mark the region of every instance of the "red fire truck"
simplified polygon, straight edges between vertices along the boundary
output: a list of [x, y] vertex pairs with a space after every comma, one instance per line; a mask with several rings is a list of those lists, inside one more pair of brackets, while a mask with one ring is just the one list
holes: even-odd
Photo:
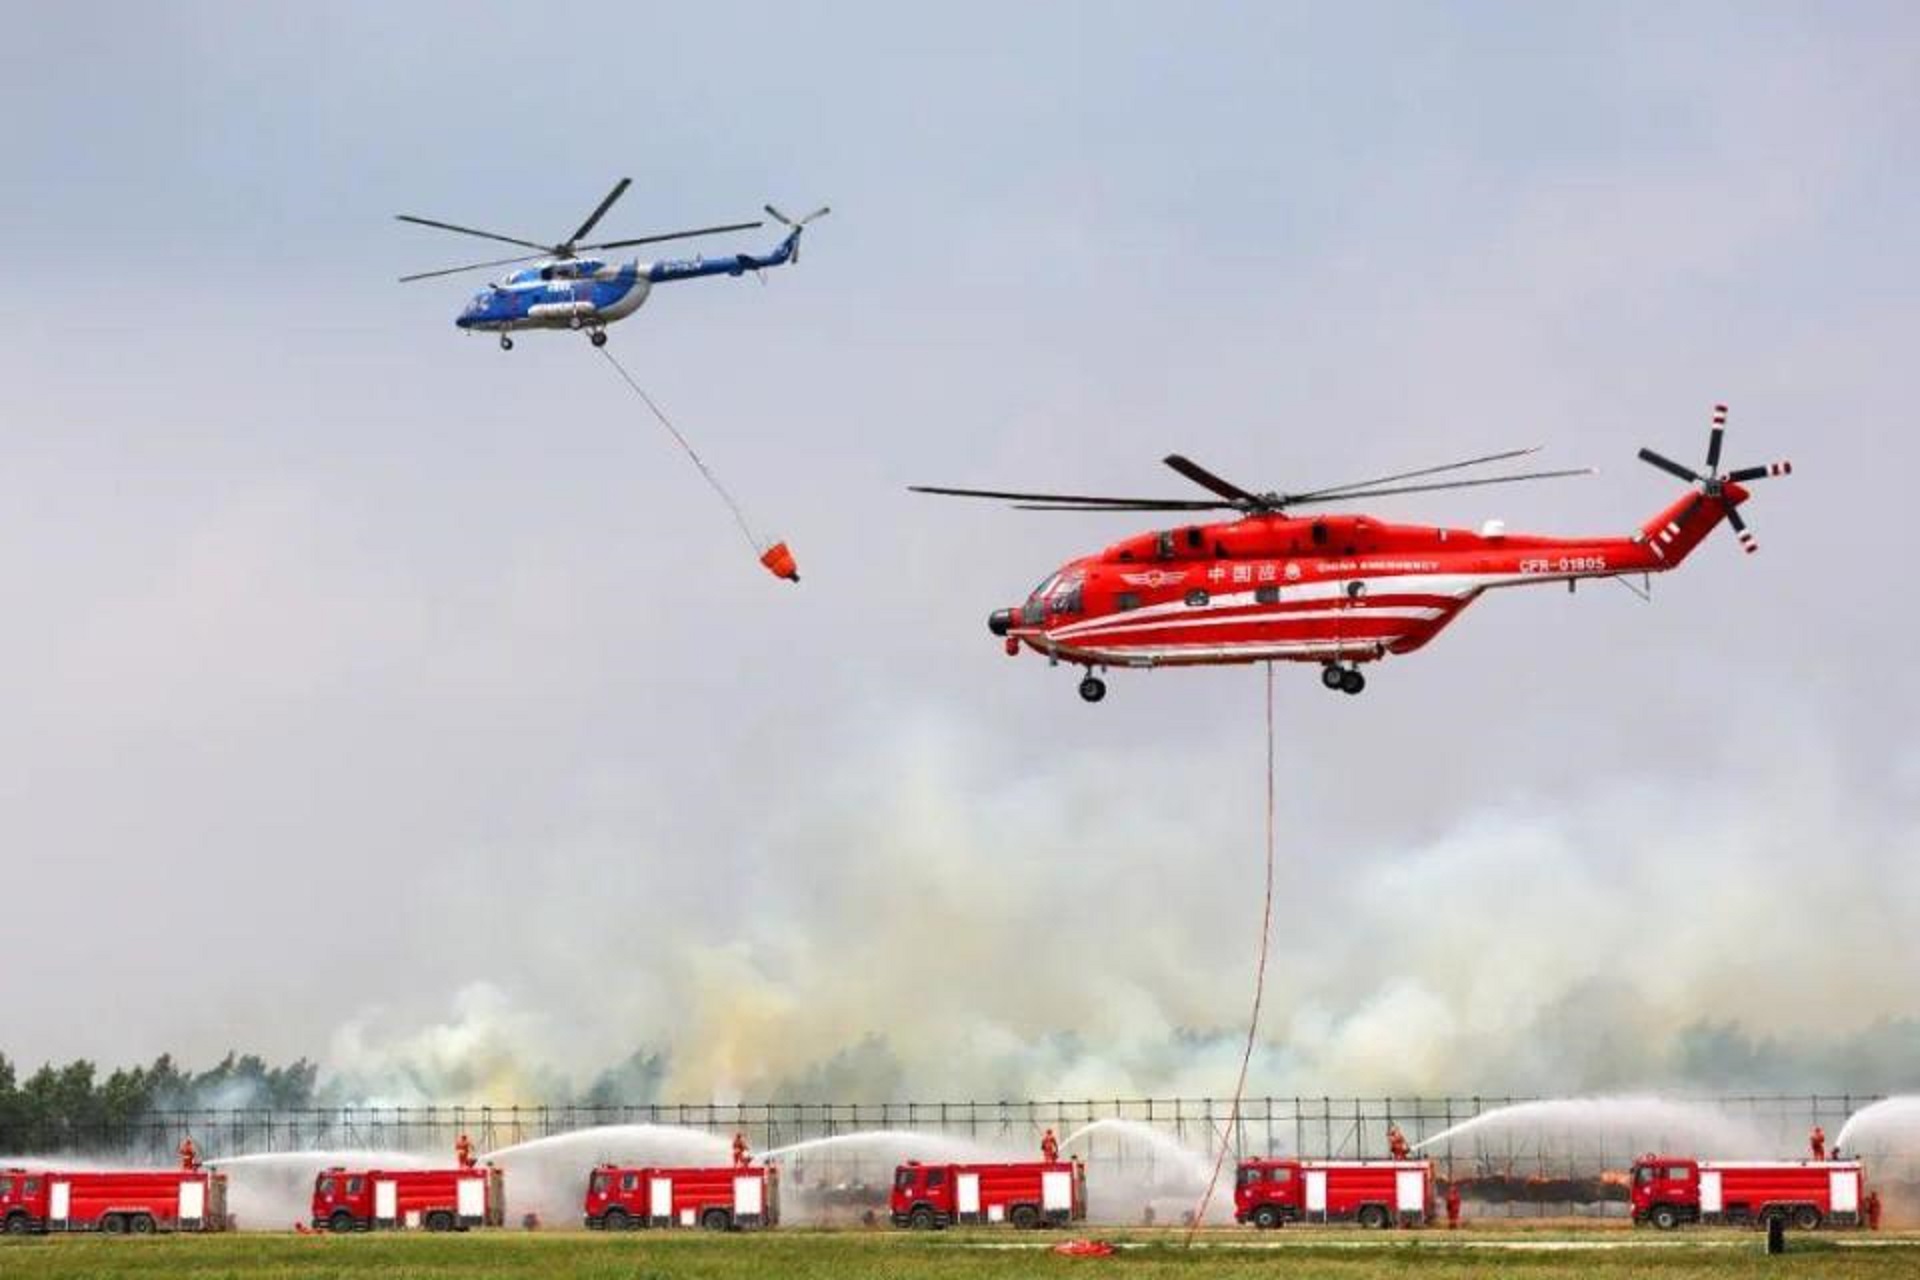
[[391, 1228], [422, 1228], [439, 1231], [501, 1226], [506, 1215], [502, 1170], [489, 1166], [419, 1170], [363, 1170], [335, 1167], [323, 1170], [316, 1177], [311, 1207], [312, 1227], [339, 1232]]
[[1775, 1218], [1800, 1230], [1861, 1225], [1865, 1192], [1863, 1166], [1855, 1160], [1713, 1161], [1647, 1154], [1634, 1164], [1631, 1177], [1632, 1221], [1670, 1230], [1688, 1222], [1764, 1224]]
[[1235, 1221], [1272, 1229], [1290, 1222], [1321, 1223], [1351, 1221], [1368, 1228], [1385, 1228], [1391, 1225], [1424, 1226], [1431, 1220], [1433, 1173], [1430, 1160], [1309, 1160], [1279, 1158], [1244, 1160], [1238, 1166], [1235, 1189]]
[[892, 1223], [897, 1227], [931, 1229], [956, 1224], [996, 1224], [1005, 1222], [1021, 1229], [1085, 1219], [1086, 1213], [1085, 1167], [1076, 1161], [1048, 1161], [998, 1164], [927, 1164], [911, 1161], [897, 1167], [890, 1198]]
[[148, 1234], [158, 1231], [220, 1231], [228, 1228], [225, 1175], [201, 1169], [63, 1171], [0, 1168], [0, 1223], [9, 1234], [54, 1231], [99, 1231], [111, 1234]]
[[751, 1229], [779, 1225], [779, 1198], [778, 1170], [770, 1166], [739, 1165], [707, 1168], [626, 1167], [607, 1163], [594, 1169], [589, 1176], [584, 1203], [584, 1222], [589, 1229], [622, 1230], [643, 1227], [701, 1227], [711, 1230]]

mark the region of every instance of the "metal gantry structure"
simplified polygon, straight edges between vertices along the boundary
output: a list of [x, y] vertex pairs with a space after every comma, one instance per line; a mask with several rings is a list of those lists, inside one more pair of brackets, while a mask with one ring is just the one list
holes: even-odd
[[[1096, 1172], [1165, 1161], [1170, 1149], [1205, 1154], [1226, 1137], [1236, 1156], [1384, 1157], [1391, 1125], [1434, 1160], [1439, 1177], [1481, 1187], [1510, 1214], [1580, 1211], [1596, 1180], [1624, 1170], [1644, 1151], [1685, 1149], [1689, 1136], [1662, 1132], [1662, 1121], [1574, 1126], [1521, 1119], [1449, 1136], [1463, 1122], [1525, 1104], [1555, 1101], [1536, 1097], [1474, 1095], [1430, 1097], [1256, 1097], [1245, 1099], [1236, 1118], [1225, 1098], [1170, 1098], [843, 1103], [476, 1104], [441, 1106], [345, 1105], [294, 1110], [240, 1109], [155, 1111], [125, 1123], [70, 1130], [62, 1150], [78, 1153], [110, 1151], [139, 1162], [165, 1162], [189, 1135], [207, 1158], [325, 1150], [445, 1152], [462, 1133], [483, 1153], [534, 1140], [621, 1125], [661, 1126], [729, 1139], [738, 1132], [759, 1152], [814, 1139], [889, 1133], [939, 1135], [1002, 1151], [1033, 1151], [1047, 1128], [1064, 1140], [1095, 1124], [1071, 1149]], [[1664, 1095], [1661, 1101], [1736, 1123], [1782, 1157], [1805, 1153], [1808, 1130], [1817, 1124], [1835, 1136], [1851, 1114], [1882, 1097], [1877, 1094]], [[852, 1146], [805, 1157], [815, 1179], [886, 1180], [876, 1155]], [[1876, 1179], [1920, 1183], [1919, 1151], [1877, 1152]], [[0, 1153], [33, 1155], [19, 1149], [0, 1132]], [[1144, 1140], [1158, 1134], [1176, 1146]]]

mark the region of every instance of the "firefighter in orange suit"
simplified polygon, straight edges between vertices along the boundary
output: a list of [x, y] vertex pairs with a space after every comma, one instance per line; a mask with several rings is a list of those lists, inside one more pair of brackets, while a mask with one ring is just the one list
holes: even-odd
[[458, 1167], [465, 1169], [474, 1167], [476, 1162], [473, 1152], [473, 1145], [467, 1133], [460, 1133], [457, 1138], [454, 1147]]
[[750, 1157], [749, 1146], [743, 1132], [736, 1132], [733, 1139], [732, 1148], [732, 1157], [735, 1168], [747, 1168], [750, 1163]]
[[185, 1137], [179, 1145], [178, 1152], [181, 1168], [185, 1170], [196, 1170], [200, 1167], [198, 1155], [196, 1146], [190, 1137]]
[[1826, 1145], [1826, 1139], [1823, 1128], [1816, 1123], [1809, 1133], [1809, 1145], [1813, 1161], [1823, 1161], [1826, 1157], [1825, 1149]]
[[1459, 1227], [1461, 1215], [1461, 1193], [1457, 1182], [1450, 1181], [1445, 1195], [1445, 1207], [1448, 1229], [1453, 1230]]
[[1387, 1137], [1390, 1155], [1393, 1159], [1402, 1160], [1409, 1158], [1410, 1153], [1408, 1145], [1402, 1132], [1397, 1125], [1390, 1123], [1387, 1129]]
[[1041, 1140], [1041, 1151], [1043, 1160], [1049, 1163], [1057, 1162], [1059, 1158], [1059, 1142], [1053, 1130], [1049, 1127], [1045, 1131]]
[[1880, 1227], [1882, 1214], [1882, 1205], [1878, 1190], [1873, 1190], [1868, 1192], [1864, 1199], [1864, 1207], [1869, 1230], [1878, 1231]]

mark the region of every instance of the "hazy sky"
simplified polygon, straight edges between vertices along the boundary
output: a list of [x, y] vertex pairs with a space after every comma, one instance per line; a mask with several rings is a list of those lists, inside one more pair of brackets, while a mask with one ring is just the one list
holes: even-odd
[[[672, 1052], [674, 1095], [1219, 1092], [1248, 992], [1259, 867], [1260, 672], [1118, 673], [1104, 705], [1081, 705], [1070, 672], [1001, 656], [983, 621], [1062, 561], [1138, 529], [1138, 519], [1023, 514], [907, 495], [909, 482], [1180, 492], [1156, 459], [1177, 448], [1254, 487], [1300, 488], [1534, 442], [1595, 479], [1398, 500], [1386, 517], [1564, 532], [1628, 530], [1676, 494], [1634, 449], [1698, 458], [1713, 400], [1733, 405], [1730, 462], [1795, 461], [1748, 509], [1764, 551], [1747, 559], [1723, 532], [1643, 604], [1611, 585], [1490, 597], [1416, 659], [1383, 663], [1362, 699], [1327, 696], [1310, 667], [1280, 669], [1283, 890], [1259, 1090], [1586, 1087], [1702, 1074], [1683, 1032], [1725, 1022], [1796, 1055], [1920, 1015], [1920, 753], [1910, 597], [1920, 26], [1910, 5], [631, 5], [534, 9], [467, 4], [7, 6], [0, 91], [1, 227], [14, 258], [0, 366], [0, 577], [12, 606], [0, 639], [0, 893], [7, 900], [0, 1050], [22, 1059], [307, 1054], [371, 1080], [503, 1101], [648, 1047]], [[486, 246], [392, 221], [401, 210], [557, 240], [624, 174], [635, 184], [602, 228], [624, 236], [831, 202], [796, 269], [660, 288], [613, 346], [803, 569], [796, 589], [754, 565], [715, 499], [582, 340], [534, 333], [508, 355], [450, 323], [478, 277], [399, 286], [396, 275], [487, 256]]]

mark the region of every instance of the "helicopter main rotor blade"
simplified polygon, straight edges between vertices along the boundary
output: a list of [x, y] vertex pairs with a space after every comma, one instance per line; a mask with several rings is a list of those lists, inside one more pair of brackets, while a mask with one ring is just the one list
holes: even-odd
[[1214, 509], [1232, 504], [1187, 500], [1167, 500], [1152, 498], [1131, 498], [1007, 491], [998, 491], [936, 486], [907, 486], [913, 492], [944, 496], [952, 496], [1055, 505], [1065, 508], [1094, 510], [1109, 509]]
[[621, 197], [631, 184], [631, 179], [623, 176], [592, 213], [565, 242], [570, 247], [586, 237], [615, 202]]
[[1014, 502], [1010, 504], [1015, 510], [1094, 513], [1119, 512], [1184, 512], [1240, 509], [1237, 504], [1221, 501], [1217, 502], [1177, 500], [1162, 502], [1114, 503], [1091, 504]]
[[1583, 468], [1543, 471], [1471, 480], [1461, 480], [1377, 489], [1352, 491], [1316, 496], [1307, 496], [1286, 499], [1289, 506], [1322, 504], [1353, 499], [1448, 490], [1554, 478], [1596, 474], [1597, 468]]
[[546, 252], [536, 254], [478, 263], [406, 275], [399, 278], [402, 283], [466, 272], [476, 270], [539, 260], [551, 256]]
[[440, 221], [405, 214], [395, 215], [397, 220], [493, 240], [538, 250], [544, 255], [553, 252], [553, 247], [526, 240]]
[[1234, 503], [1258, 504], [1262, 501], [1258, 496], [1218, 476], [1182, 455], [1171, 454], [1162, 459], [1165, 465], [1202, 487]]
[[713, 226], [662, 234], [575, 246], [578, 250], [600, 250], [617, 248], [752, 229], [762, 226], [764, 222], [756, 221]]
[[1441, 465], [1313, 490], [1297, 495], [1288, 495], [1288, 501], [1295, 502], [1339, 494], [1348, 491], [1526, 456], [1539, 452], [1543, 446], [1534, 446], [1499, 452]]

